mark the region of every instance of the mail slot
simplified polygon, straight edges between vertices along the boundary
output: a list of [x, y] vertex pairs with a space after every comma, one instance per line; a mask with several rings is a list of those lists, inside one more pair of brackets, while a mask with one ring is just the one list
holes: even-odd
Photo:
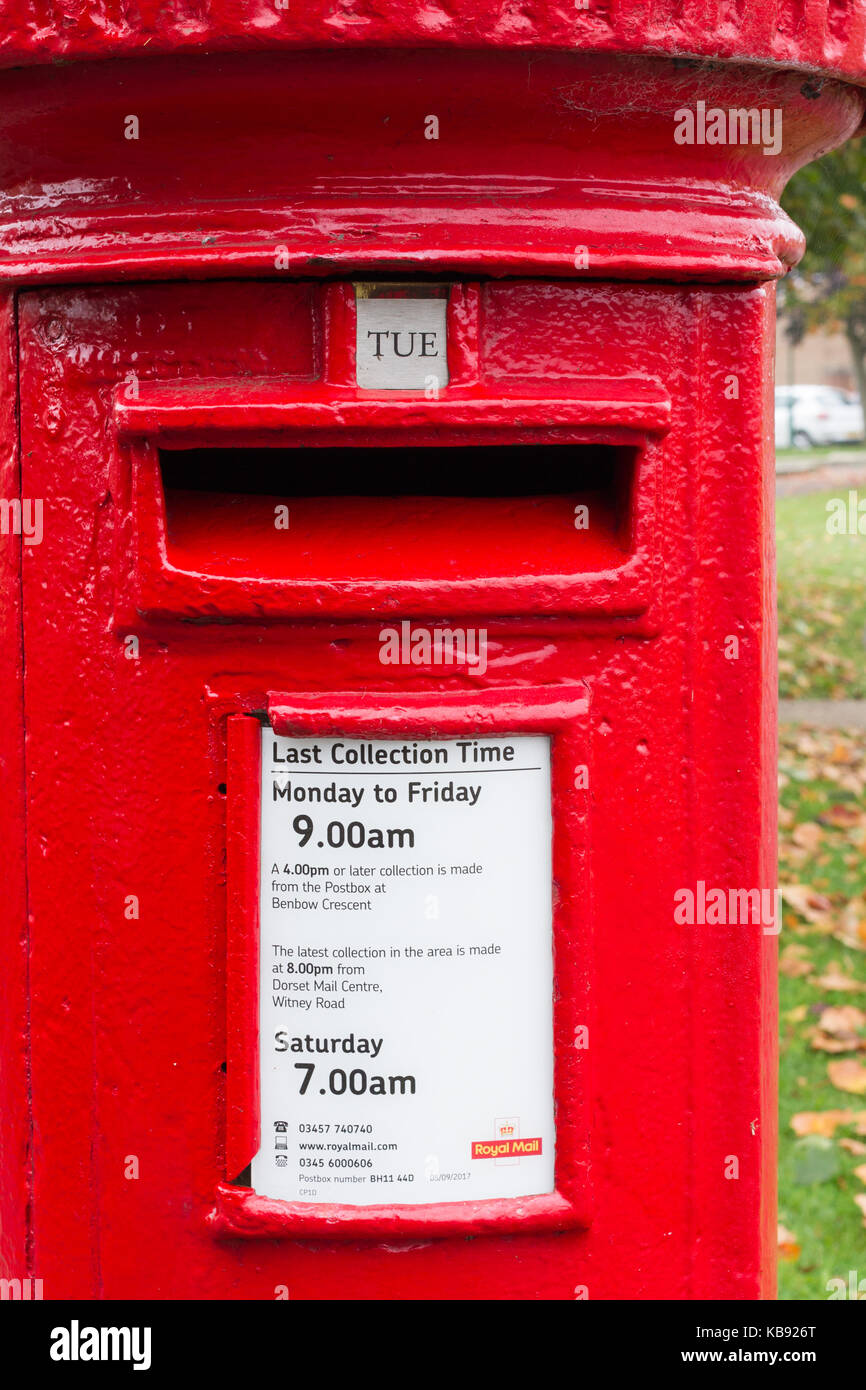
[[[84, 18], [0, 32], [5, 160], [1, 243], [4, 496], [0, 753], [8, 871], [1, 916], [5, 1005], [1, 1026], [3, 1271], [57, 1299], [729, 1299], [773, 1294], [775, 917], [761, 907], [774, 885], [774, 653], [770, 415], [774, 279], [797, 260], [802, 239], [774, 202], [791, 170], [852, 132], [864, 107], [849, 58], [806, 21], [784, 60], [747, 14], [728, 18], [729, 42], [627, 6], [604, 20], [538, 3], [531, 20], [477, 19], [388, 4], [364, 21], [315, 3], [247, 33], [217, 5], [191, 34], [134, 16], [96, 52]], [[779, 142], [689, 140], [682, 109], [767, 109], [785, 124]]]

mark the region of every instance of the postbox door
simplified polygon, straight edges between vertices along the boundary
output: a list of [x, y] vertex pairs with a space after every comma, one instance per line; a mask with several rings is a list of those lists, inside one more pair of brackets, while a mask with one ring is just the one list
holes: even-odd
[[[23, 540], [33, 1171], [32, 1237], [36, 1270], [57, 1297], [430, 1298], [690, 1297], [757, 1294], [768, 1223], [756, 1214], [769, 1152], [762, 1020], [768, 1014], [770, 936], [711, 923], [694, 930], [674, 919], [675, 894], [699, 883], [751, 887], [771, 882], [772, 785], [760, 742], [772, 671], [766, 532], [770, 506], [762, 425], [771, 305], [765, 290], [516, 282], [445, 285], [448, 373], [432, 387], [357, 384], [357, 287], [248, 282], [38, 290], [19, 298], [23, 495], [42, 504], [42, 533]], [[529, 792], [550, 806], [550, 1005], [518, 1019], [552, 1076], [550, 1190], [527, 1181], [527, 1211], [502, 1167], [502, 1208], [486, 1185], [476, 1203], [438, 1202], [430, 1167], [427, 1203], [381, 1202], [371, 1222], [345, 1203], [281, 1194], [247, 1170], [262, 1146], [261, 905], [262, 729], [281, 757], [291, 748], [516, 740], [554, 770]], [[442, 664], [433, 645], [411, 658], [414, 631], [484, 633], [484, 663]], [[419, 904], [422, 945], [462, 944]], [[469, 997], [442, 978], [442, 1010], [460, 1000], [455, 1029], [466, 1037]], [[328, 868], [327, 823], [311, 846]], [[725, 1181], [728, 1154], [740, 1156], [740, 1181]], [[454, 821], [442, 820], [443, 844], [455, 855]], [[486, 1124], [516, 1117], [492, 1102]]]

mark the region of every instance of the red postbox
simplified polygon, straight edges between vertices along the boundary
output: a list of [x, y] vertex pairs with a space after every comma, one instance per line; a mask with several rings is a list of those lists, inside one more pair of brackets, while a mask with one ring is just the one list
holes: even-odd
[[558, 6], [317, 4], [296, 12], [215, 4], [195, 26], [148, 5], [113, 26], [89, 11], [48, 24], [22, 2], [2, 21], [2, 201], [3, 794], [2, 1249], [4, 1275], [52, 1298], [754, 1298], [774, 1290], [774, 653], [771, 421], [773, 282], [799, 255], [802, 239], [774, 201], [792, 170], [857, 129], [863, 55], [820, 5], [789, 26], [767, 12], [734, 14], [718, 33], [684, 9], [620, 6], [615, 14]]

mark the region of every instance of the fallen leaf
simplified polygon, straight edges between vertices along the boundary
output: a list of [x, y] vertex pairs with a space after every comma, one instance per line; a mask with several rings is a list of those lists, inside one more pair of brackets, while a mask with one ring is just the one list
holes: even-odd
[[866, 1027], [866, 1012], [850, 1004], [838, 1006], [829, 1006], [822, 1011], [819, 1021], [819, 1027], [824, 1031], [835, 1036], [848, 1036], [856, 1033]]
[[850, 1041], [825, 1035], [817, 1029], [812, 1029], [807, 1032], [806, 1036], [811, 1049], [830, 1054], [841, 1054], [854, 1051], [866, 1050], [866, 1042], [861, 1039]]
[[823, 831], [820, 825], [814, 822], [802, 822], [793, 829], [791, 836], [793, 843], [808, 851], [816, 851], [823, 838]]
[[842, 1091], [860, 1095], [866, 1094], [866, 1067], [852, 1057], [828, 1063], [828, 1076], [833, 1086]]
[[807, 947], [799, 943], [790, 943], [782, 952], [779, 959], [779, 970], [781, 974], [789, 978], [796, 978], [807, 975], [811, 972], [813, 965], [812, 959]]
[[866, 1227], [866, 1193], [862, 1194], [857, 1194], [853, 1197], [855, 1202], [859, 1208], [864, 1219], [864, 1227]]
[[866, 1145], [860, 1141], [846, 1137], [843, 1137], [838, 1140], [839, 1147], [856, 1156], [861, 1156], [866, 1155]]
[[838, 1126], [851, 1124], [855, 1117], [851, 1110], [834, 1109], [820, 1112], [801, 1112], [792, 1116], [791, 1127], [798, 1136], [815, 1135], [822, 1135], [826, 1137], [832, 1137]]
[[842, 829], [847, 829], [862, 824], [866, 816], [863, 811], [854, 806], [844, 803], [836, 803], [819, 817], [820, 824]]
[[807, 884], [792, 884], [781, 886], [779, 891], [782, 899], [806, 920], [812, 923], [819, 923], [827, 920], [832, 907], [830, 900]]
[[830, 755], [830, 760], [835, 763], [846, 763], [852, 761], [852, 749], [849, 745], [841, 741], [837, 741]]
[[785, 870], [798, 874], [812, 856], [808, 850], [793, 844], [782, 844], [780, 850], [780, 863], [784, 863]]
[[856, 1050], [866, 1047], [866, 1039], [860, 1034], [866, 1023], [866, 1015], [859, 1009], [852, 1005], [826, 1007], [821, 1013], [817, 1030], [813, 1030], [811, 1037], [811, 1045], [813, 1049], [829, 1052], [839, 1052]]
[[866, 991], [866, 985], [845, 974], [836, 963], [831, 963], [822, 975], [810, 979], [810, 983], [829, 991]]
[[866, 950], [866, 903], [862, 897], [856, 897], [848, 902], [840, 915], [837, 928], [833, 933], [834, 937], [850, 948], [861, 950]]
[[808, 1006], [804, 1004], [796, 1007], [786, 1012], [783, 1017], [786, 1022], [795, 1023], [803, 1022], [806, 1018], [808, 1013]]
[[856, 1167], [852, 1170], [854, 1175], [862, 1182], [866, 1185], [866, 1164], [863, 1164]]
[[777, 1229], [777, 1240], [778, 1252], [781, 1259], [788, 1261], [796, 1260], [801, 1252], [801, 1247], [795, 1235], [779, 1222]]

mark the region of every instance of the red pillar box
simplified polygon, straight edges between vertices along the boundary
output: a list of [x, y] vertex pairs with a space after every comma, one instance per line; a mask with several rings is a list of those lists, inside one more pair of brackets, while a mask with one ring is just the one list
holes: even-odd
[[715, 29], [629, 5], [603, 17], [540, 2], [513, 14], [483, 3], [440, 12], [396, 0], [367, 11], [314, 3], [245, 25], [242, 6], [214, 4], [195, 29], [148, 5], [112, 30], [83, 12], [50, 26], [25, 3], [7, 9], [0, 38], [3, 550], [0, 755], [7, 868], [2, 908], [2, 1254], [4, 1275], [51, 1298], [754, 1298], [774, 1290], [774, 654], [770, 418], [774, 282], [799, 256], [802, 238], [773, 201], [794, 169], [855, 131], [863, 109], [858, 51], [817, 6], [791, 27], [762, 12]]

